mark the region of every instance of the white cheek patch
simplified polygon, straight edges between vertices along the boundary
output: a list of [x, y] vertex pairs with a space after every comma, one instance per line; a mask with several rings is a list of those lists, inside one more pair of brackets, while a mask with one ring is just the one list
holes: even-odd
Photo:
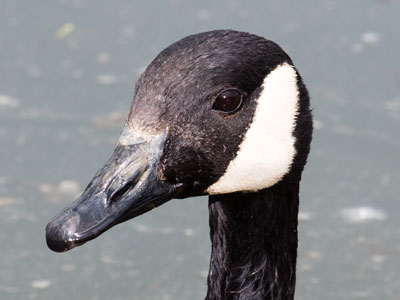
[[263, 90], [257, 100], [253, 120], [248, 129], [240, 146], [236, 157], [230, 162], [224, 175], [206, 190], [210, 194], [230, 193], [240, 191], [255, 191], [272, 186], [280, 180], [289, 172], [293, 159], [296, 153], [295, 146], [295, 139], [293, 135], [298, 109], [299, 95], [295, 69], [285, 62], [268, 74], [263, 83]]

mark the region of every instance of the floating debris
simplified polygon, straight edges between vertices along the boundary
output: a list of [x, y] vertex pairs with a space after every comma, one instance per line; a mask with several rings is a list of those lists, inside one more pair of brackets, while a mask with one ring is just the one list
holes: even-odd
[[371, 258], [373, 263], [380, 264], [384, 262], [385, 262], [386, 259], [385, 256], [381, 255], [373, 255]]
[[75, 31], [75, 25], [72, 23], [65, 23], [56, 31], [55, 36], [59, 39], [63, 39], [70, 35], [71, 34]]
[[174, 5], [180, 4], [182, 1], [183, 0], [169, 0], [170, 3]]
[[36, 289], [45, 289], [49, 287], [50, 287], [51, 283], [51, 281], [46, 279], [42, 279], [44, 280], [38, 280], [32, 281], [31, 286]]
[[342, 210], [341, 210], [340, 214], [342, 218], [346, 221], [350, 223], [364, 223], [372, 221], [381, 221], [386, 220], [387, 216], [384, 211], [381, 210], [373, 207], [367, 206], [361, 206], [363, 207], [358, 207], [346, 208]]
[[356, 298], [361, 298], [365, 299], [370, 298], [368, 299], [372, 298], [372, 296], [371, 292], [366, 290], [361, 290], [363, 291], [357, 291], [353, 293]]
[[81, 189], [79, 183], [75, 181], [69, 180], [65, 180], [56, 185], [46, 184], [42, 184], [38, 186], [39, 191], [50, 201], [56, 203], [62, 202], [65, 200], [71, 200], [71, 198], [75, 198], [79, 196]]
[[317, 129], [321, 129], [323, 128], [323, 124], [322, 121], [318, 120], [319, 119], [314, 119], [313, 122], [314, 129], [319, 130]]
[[351, 50], [354, 53], [360, 53], [364, 50], [364, 46], [363, 45], [359, 43], [356, 43], [352, 45]]
[[82, 70], [78, 69], [71, 70], [71, 74], [70, 72], [72, 78], [75, 79], [79, 79], [83, 78], [84, 74]]
[[35, 65], [29, 65], [28, 67], [27, 65], [26, 71], [27, 75], [32, 78], [39, 78], [41, 76], [41, 72], [39, 68]]
[[10, 181], [8, 177], [2, 176], [0, 176], [0, 185], [4, 185], [9, 183], [9, 181]]
[[396, 97], [398, 98], [395, 98], [391, 101], [386, 102], [385, 104], [385, 108], [390, 111], [393, 112], [400, 112], [400, 97]]
[[382, 185], [386, 185], [385, 186], [389, 184], [391, 181], [392, 177], [390, 173], [386, 173], [382, 175], [381, 181]]
[[121, 31], [121, 32], [123, 36], [123, 37], [128, 38], [132, 38], [136, 33], [136, 31], [134, 27], [130, 25], [126, 25], [128, 26], [123, 27]]
[[194, 234], [194, 230], [190, 228], [188, 228], [184, 230], [184, 234], [187, 236], [193, 236]]
[[114, 75], [108, 74], [104, 74], [102, 75], [98, 75], [96, 78], [97, 83], [101, 84], [102, 85], [113, 85], [117, 83], [118, 81], [117, 77]]
[[0, 292], [5, 292], [11, 294], [17, 293], [19, 290], [19, 288], [15, 286], [12, 286], [0, 284]]
[[360, 40], [362, 42], [358, 42], [354, 43], [351, 47], [351, 50], [352, 52], [357, 54], [363, 52], [365, 48], [366, 45], [374, 46], [375, 45], [380, 41], [380, 37], [378, 33], [374, 32], [366, 32], [361, 35]]
[[11, 108], [15, 108], [20, 106], [20, 104], [19, 100], [16, 99], [6, 95], [0, 94], [0, 108], [2, 107]]
[[80, 186], [78, 182], [70, 180], [65, 180], [60, 182], [59, 187], [60, 192], [67, 194], [75, 194], [79, 193], [80, 189]]
[[92, 118], [92, 123], [95, 127], [100, 128], [111, 128], [109, 129], [117, 128], [121, 128], [126, 118], [126, 113], [124, 112], [113, 112], [106, 116], [96, 116]]
[[211, 13], [210, 15], [210, 11], [206, 10], [200, 10], [197, 14], [197, 16], [199, 19], [204, 21], [210, 19]]
[[117, 264], [118, 262], [118, 261], [114, 256], [110, 255], [103, 255], [101, 258], [102, 262], [106, 264]]
[[70, 272], [75, 270], [75, 266], [71, 264], [62, 264], [61, 266], [61, 270], [66, 272]]
[[366, 32], [361, 35], [361, 41], [366, 44], [377, 44], [379, 42], [380, 38], [379, 34], [376, 32]]
[[[238, 12], [238, 15], [240, 19], [248, 19], [250, 17], [250, 13], [246, 10], [242, 10]], [[288, 24], [290, 25], [286, 26], [286, 30], [288, 30], [290, 32], [294, 32], [296, 28], [296, 25], [292, 24]]]
[[300, 267], [300, 270], [304, 271], [308, 271], [312, 269], [312, 266], [309, 264], [301, 263], [299, 269]]
[[320, 284], [320, 279], [316, 277], [311, 277], [309, 281], [311, 282], [309, 283], [316, 284]]
[[301, 221], [309, 221], [311, 218], [311, 214], [307, 212], [301, 211], [298, 214], [298, 220]]
[[0, 197], [0, 207], [5, 206], [11, 205], [20, 204], [23, 202], [22, 199], [18, 198], [8, 197]]
[[210, 273], [206, 270], [202, 270], [200, 273], [200, 276], [206, 278], [208, 277], [208, 273]]
[[306, 257], [307, 257], [313, 260], [321, 260], [323, 255], [322, 254], [321, 252], [317, 251], [307, 251], [306, 253]]
[[171, 227], [166, 227], [162, 229], [161, 228], [161, 233], [165, 235], [166, 235], [170, 234], [174, 232], [174, 229]]
[[97, 59], [99, 63], [104, 64], [109, 63], [111, 59], [111, 55], [108, 53], [104, 52], [97, 54]]
[[144, 233], [148, 233], [152, 232], [152, 230], [149, 226], [142, 224], [136, 224], [135, 223], [134, 228], [137, 232]]

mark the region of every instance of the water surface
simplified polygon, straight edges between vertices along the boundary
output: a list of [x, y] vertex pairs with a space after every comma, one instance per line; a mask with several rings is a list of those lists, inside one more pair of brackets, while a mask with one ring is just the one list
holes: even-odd
[[346, 299], [397, 299], [400, 292], [400, 235], [399, 231], [400, 191], [400, 41], [399, 28], [400, 2], [395, 0], [305, 1], [217, 1], [97, 1], [79, 0], [39, 1], [2, 0], [0, 13], [0, 299], [201, 299], [205, 296], [209, 254], [207, 198], [203, 197], [172, 201], [157, 210], [114, 228], [96, 240], [68, 253], [56, 254], [47, 249], [44, 238], [44, 227], [50, 218], [78, 195], [112, 152], [130, 104], [135, 80], [155, 55], [171, 43], [189, 34], [214, 29], [229, 28], [251, 32], [277, 41], [290, 54], [308, 86], [312, 98], [316, 127], [311, 155], [303, 177], [301, 195], [297, 300]]

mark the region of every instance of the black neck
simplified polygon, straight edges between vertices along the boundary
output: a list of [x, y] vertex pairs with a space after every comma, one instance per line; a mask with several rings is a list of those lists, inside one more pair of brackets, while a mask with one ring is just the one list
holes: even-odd
[[299, 188], [298, 182], [289, 184], [279, 184], [271, 188], [254, 193], [239, 193], [210, 196], [209, 202], [210, 228], [212, 247], [208, 285], [207, 300], [237, 300], [241, 299], [290, 300], [294, 298], [297, 249], [297, 217], [299, 200], [298, 196]]

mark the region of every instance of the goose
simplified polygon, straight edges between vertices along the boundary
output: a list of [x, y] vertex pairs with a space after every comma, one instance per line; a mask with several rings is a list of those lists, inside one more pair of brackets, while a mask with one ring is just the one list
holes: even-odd
[[97, 173], [79, 198], [54, 217], [46, 226], [46, 239], [49, 249], [58, 252], [66, 251], [95, 238], [113, 226], [147, 212], [174, 198], [184, 198], [209, 194], [209, 216], [211, 247], [210, 269], [207, 280], [208, 287], [206, 299], [275, 299], [287, 300], [294, 299], [298, 237], [299, 182], [310, 150], [313, 129], [308, 90], [290, 58], [275, 42], [249, 33], [230, 30], [216, 30], [187, 36], [167, 47], [151, 62], [137, 81], [130, 111], [112, 156]]

